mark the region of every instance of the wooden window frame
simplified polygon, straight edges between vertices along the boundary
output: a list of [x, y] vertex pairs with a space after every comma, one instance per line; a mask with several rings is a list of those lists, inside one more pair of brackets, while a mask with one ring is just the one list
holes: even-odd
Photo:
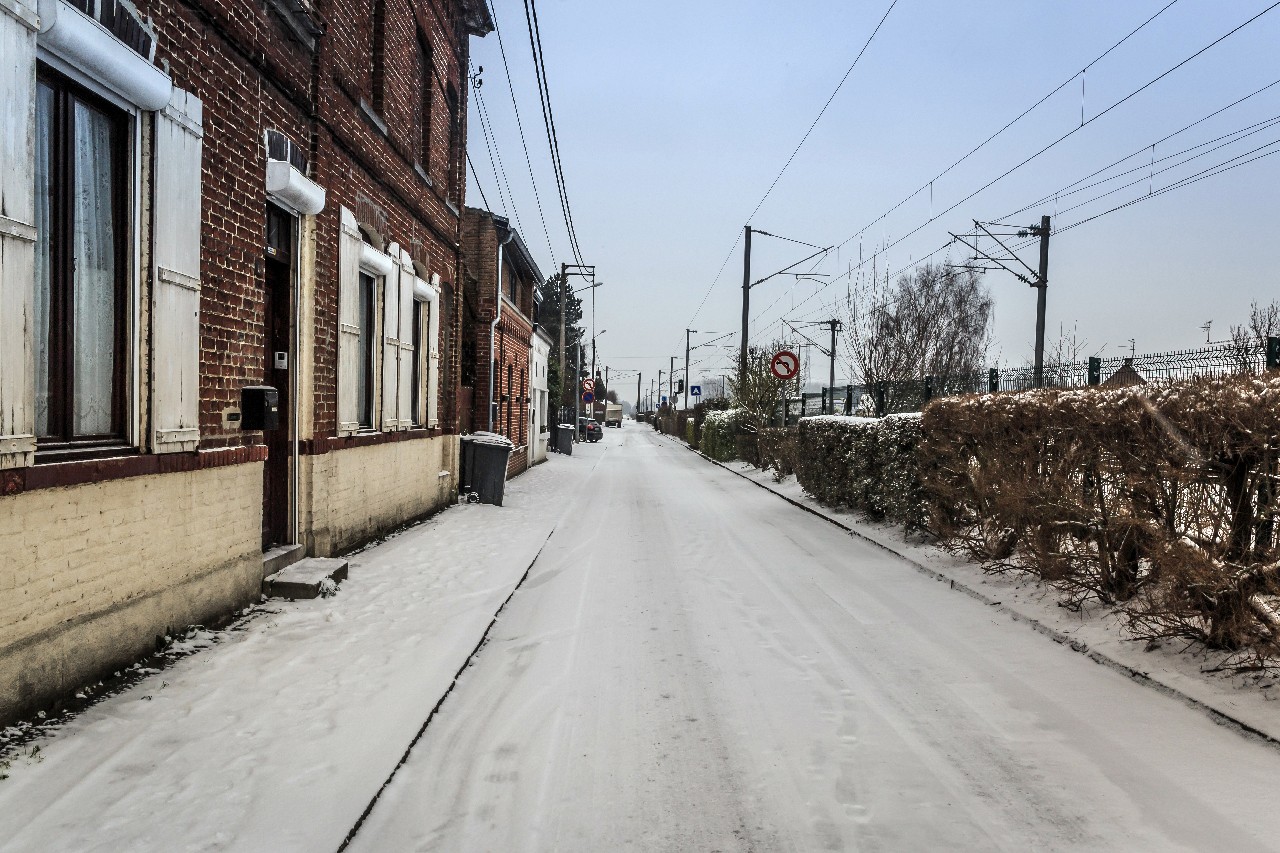
[[425, 333], [430, 324], [423, 321], [423, 313], [430, 310], [430, 303], [421, 302], [415, 299], [412, 303], [412, 318], [411, 339], [414, 344], [411, 375], [411, 385], [410, 418], [414, 427], [422, 426], [426, 421], [423, 403], [425, 394], [423, 386], [427, 377], [423, 367], [423, 361], [430, 356], [424, 341]]
[[[129, 112], [45, 63], [37, 63], [37, 82], [53, 89], [54, 105], [51, 123], [54, 138], [50, 156], [50, 208], [49, 405], [47, 434], [37, 437], [36, 463], [48, 463], [123, 455], [138, 450], [129, 443], [130, 313], [131, 247], [135, 232], [130, 217], [130, 195], [133, 189], [132, 149], [133, 117]], [[111, 206], [115, 234], [114, 261], [115, 268], [114, 353], [111, 385], [112, 407], [110, 432], [94, 435], [74, 435], [71, 423], [74, 406], [74, 332], [72, 328], [74, 280], [74, 104], [79, 101], [111, 118], [113, 129], [110, 156], [113, 179]], [[47, 141], [36, 139], [37, 146]]]
[[357, 417], [358, 430], [362, 432], [374, 431], [377, 419], [377, 388], [375, 383], [378, 372], [377, 356], [380, 342], [378, 333], [379, 289], [379, 281], [382, 277], [362, 269], [358, 272], [360, 293], [359, 298], [363, 299], [366, 294], [369, 301], [369, 310], [367, 316], [367, 345], [365, 369], [365, 386], [367, 393], [367, 399], [357, 401], [358, 408]]
[[432, 79], [434, 75], [434, 49], [429, 39], [422, 30], [417, 29], [417, 45], [423, 72], [419, 81], [420, 91], [421, 126], [418, 128], [417, 151], [418, 163], [429, 177], [432, 164], [431, 149], [432, 134], [431, 130], [434, 101], [434, 88]]
[[371, 88], [372, 108], [379, 116], [386, 117], [386, 0], [371, 0]]

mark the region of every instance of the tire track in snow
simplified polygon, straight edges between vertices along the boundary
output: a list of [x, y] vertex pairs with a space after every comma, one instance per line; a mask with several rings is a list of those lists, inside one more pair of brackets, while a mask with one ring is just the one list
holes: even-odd
[[[455, 673], [448, 687], [433, 706], [419, 729], [406, 747], [402, 755], [370, 800], [337, 849], [337, 853], [342, 853], [348, 849], [380, 799], [402, 767], [406, 764], [414, 748], [421, 740], [445, 703], [457, 686], [462, 675], [473, 663], [477, 655], [487, 643], [492, 632], [500, 617], [517, 592], [521, 589], [547, 545], [560, 527], [581, 502], [580, 498], [573, 502], [557, 520], [518, 580], [495, 612], [476, 645]], [[596, 460], [583, 483], [589, 481], [609, 451], [607, 447]], [[579, 489], [580, 496], [585, 492]]]

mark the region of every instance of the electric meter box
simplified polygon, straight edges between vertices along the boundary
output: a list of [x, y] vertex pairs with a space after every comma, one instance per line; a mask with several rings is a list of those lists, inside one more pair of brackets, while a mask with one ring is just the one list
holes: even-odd
[[241, 393], [241, 416], [240, 429], [245, 430], [274, 430], [279, 428], [279, 407], [278, 392], [276, 388], [264, 385], [243, 387]]

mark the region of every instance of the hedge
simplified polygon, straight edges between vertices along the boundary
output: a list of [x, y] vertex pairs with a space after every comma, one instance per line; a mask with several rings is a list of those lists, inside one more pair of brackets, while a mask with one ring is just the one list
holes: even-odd
[[1069, 606], [1093, 599], [1119, 607], [1131, 632], [1140, 638], [1180, 637], [1273, 660], [1280, 652], [1280, 550], [1276, 543], [1278, 463], [1280, 456], [1280, 376], [1269, 379], [1202, 379], [1174, 384], [1113, 389], [1052, 390], [943, 399], [932, 403], [924, 412], [920, 467], [927, 492], [930, 526], [940, 536], [997, 570], [1025, 570], [1063, 591]]
[[743, 409], [732, 409], [723, 411], [708, 412], [702, 425], [701, 444], [700, 448], [703, 453], [713, 459], [724, 462], [734, 459], [737, 454], [735, 438], [746, 423], [748, 413]]
[[798, 483], [823, 504], [858, 510], [875, 519], [886, 519], [901, 523], [910, 530], [923, 527], [927, 515], [924, 494], [919, 481], [916, 450], [921, 434], [921, 417], [917, 414], [901, 414], [878, 419], [858, 417], [822, 416], [803, 418], [799, 422], [796, 451], [792, 454]]

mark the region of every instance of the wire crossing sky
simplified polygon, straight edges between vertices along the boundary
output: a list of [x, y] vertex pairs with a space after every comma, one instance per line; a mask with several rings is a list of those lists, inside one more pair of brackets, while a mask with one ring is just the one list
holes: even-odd
[[[528, 228], [540, 194], [574, 191], [554, 222], [548, 209], [537, 259], [547, 272], [577, 247], [607, 285], [596, 291], [601, 362], [654, 379], [675, 354], [682, 363], [685, 326], [696, 326], [695, 345], [739, 326], [743, 223], [831, 251], [753, 289], [752, 342], [767, 343], [794, 325], [838, 315], [846, 293], [924, 262], [962, 261], [969, 251], [948, 236], [972, 231], [972, 220], [1026, 223], [1053, 216], [1048, 339], [1072, 328], [1090, 354], [1161, 350], [1203, 344], [1206, 320], [1220, 337], [1247, 317], [1250, 303], [1279, 296], [1274, 188], [1280, 181], [1280, 72], [1280, 4], [1266, 0], [1084, 0], [1074, 3], [914, 0], [861, 4], [824, 0], [786, 7], [764, 2], [649, 3], [635, 9], [571, 0], [530, 1], [533, 42], [519, 51], [493, 37], [473, 41], [473, 64], [510, 73], [512, 102], [484, 101], [495, 156], [488, 153], [484, 133], [470, 134], [471, 158], [491, 202], [510, 204]], [[998, 270], [984, 276], [996, 304], [992, 363], [1020, 364], [1031, 356], [1035, 292]], [[753, 243], [753, 280], [795, 263], [812, 251], [780, 240]], [[734, 362], [738, 336], [698, 350], [692, 380], [718, 374]], [[543, 146], [521, 145], [526, 124], [543, 121], [543, 95], [554, 97], [554, 132]], [[527, 0], [491, 0], [508, 37]], [[527, 175], [491, 165], [526, 155]]]

